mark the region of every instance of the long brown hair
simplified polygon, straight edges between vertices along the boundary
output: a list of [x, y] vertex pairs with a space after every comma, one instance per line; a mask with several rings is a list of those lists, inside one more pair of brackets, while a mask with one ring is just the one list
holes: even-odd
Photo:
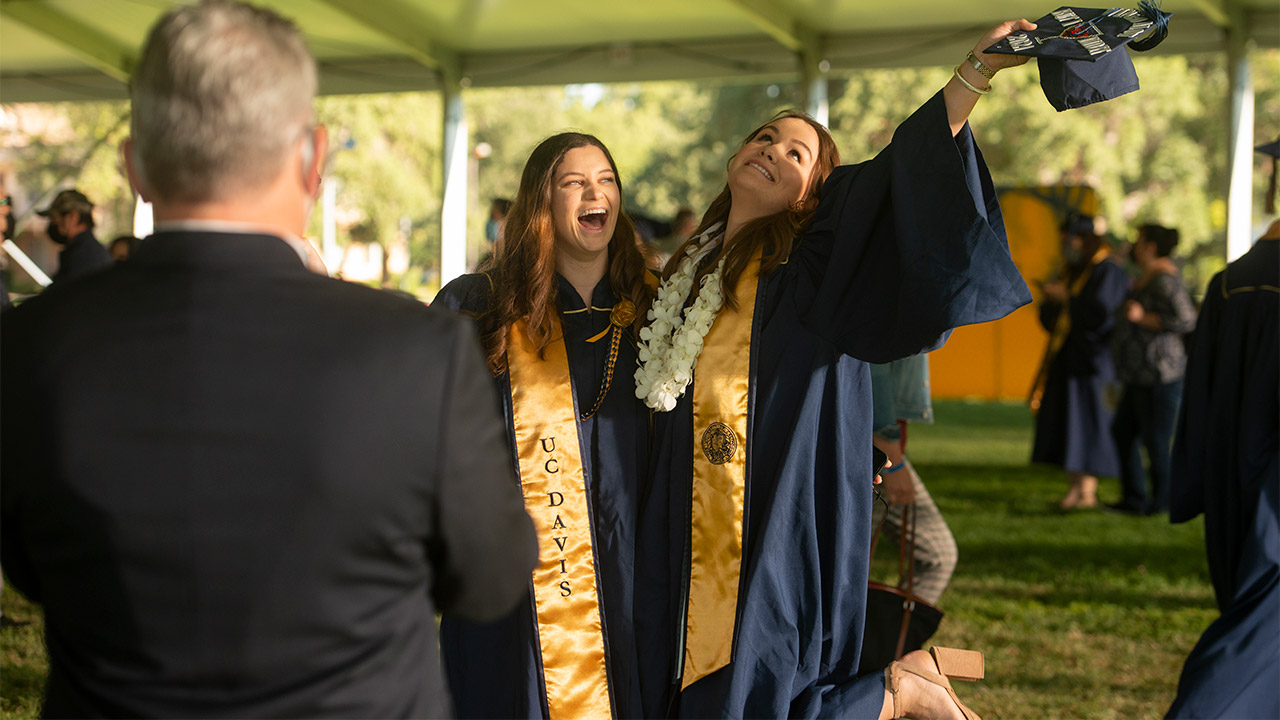
[[[530, 336], [542, 358], [548, 344], [553, 341], [553, 313], [557, 312], [556, 295], [555, 229], [551, 211], [552, 185], [556, 171], [567, 152], [578, 147], [592, 146], [602, 150], [612, 169], [621, 195], [622, 183], [615, 162], [607, 148], [595, 136], [567, 131], [547, 138], [533, 150], [523, 170], [518, 191], [507, 216], [500, 247], [489, 267], [493, 290], [487, 310], [479, 315], [482, 342], [491, 371], [497, 376], [505, 372], [508, 329], [512, 323], [524, 318]], [[617, 223], [608, 245], [608, 277], [615, 294], [634, 303], [637, 311], [631, 330], [636, 333], [644, 323], [648, 307], [655, 293], [645, 282], [645, 263], [635, 243], [635, 229], [627, 215], [618, 207]]]
[[[748, 134], [727, 164], [728, 169], [739, 151], [753, 140], [765, 127], [782, 119], [799, 119], [809, 124], [818, 135], [818, 149], [808, 186], [802, 198], [786, 210], [750, 221], [743, 226], [733, 238], [726, 238], [712, 259], [723, 252], [727, 254], [722, 282], [725, 303], [732, 308], [737, 308], [736, 288], [737, 282], [757, 248], [763, 248], [760, 275], [767, 275], [787, 261], [794, 247], [795, 241], [818, 207], [822, 184], [840, 162], [838, 147], [826, 128], [807, 114], [798, 110], [784, 110]], [[726, 223], [733, 202], [728, 183], [711, 203], [688, 242], [675, 251], [665, 267], [664, 277], [672, 274], [691, 249], [692, 240], [716, 223]], [[698, 287], [701, 278], [714, 269], [716, 262], [706, 262], [695, 278], [694, 287]]]

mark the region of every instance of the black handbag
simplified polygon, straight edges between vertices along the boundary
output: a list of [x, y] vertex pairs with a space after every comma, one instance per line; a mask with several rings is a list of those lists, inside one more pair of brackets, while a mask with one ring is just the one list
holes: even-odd
[[[906, 653], [921, 648], [935, 633], [944, 615], [938, 608], [916, 597], [913, 593], [913, 561], [915, 541], [915, 520], [912, 505], [906, 505], [903, 514], [903, 531], [899, 546], [899, 577], [905, 577], [905, 589], [869, 580], [866, 613], [866, 624], [858, 675], [867, 675], [879, 672]], [[880, 531], [878, 527], [876, 535], [872, 540], [871, 555], [873, 556]]]

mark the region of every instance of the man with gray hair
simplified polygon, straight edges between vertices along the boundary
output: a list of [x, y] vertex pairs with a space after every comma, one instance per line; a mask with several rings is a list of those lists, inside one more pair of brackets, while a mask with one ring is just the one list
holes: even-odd
[[45, 716], [424, 717], [450, 713], [437, 658], [436, 609], [484, 621], [503, 614], [524, 595], [538, 551], [514, 474], [492, 384], [468, 321], [395, 296], [311, 273], [304, 268], [301, 233], [320, 182], [327, 135], [312, 119], [316, 69], [296, 28], [272, 13], [225, 0], [210, 0], [166, 14], [151, 32], [132, 83], [133, 133], [124, 150], [132, 183], [154, 207], [157, 230], [130, 261], [43, 295], [6, 314], [0, 333], [0, 533], [3, 566], [14, 586], [44, 607], [50, 664]]

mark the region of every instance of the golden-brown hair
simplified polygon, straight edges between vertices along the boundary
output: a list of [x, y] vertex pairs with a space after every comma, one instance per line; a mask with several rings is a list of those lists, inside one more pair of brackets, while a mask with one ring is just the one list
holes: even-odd
[[[552, 341], [553, 313], [557, 312], [556, 295], [555, 229], [551, 212], [552, 187], [556, 171], [567, 152], [575, 148], [591, 146], [601, 150], [612, 168], [621, 194], [622, 184], [615, 162], [607, 148], [595, 136], [567, 131], [547, 138], [533, 150], [523, 170], [518, 191], [506, 219], [501, 244], [488, 269], [493, 288], [487, 310], [479, 315], [482, 342], [490, 369], [496, 376], [505, 372], [508, 330], [512, 323], [524, 318], [530, 336], [542, 358], [546, 347]], [[644, 324], [648, 306], [655, 292], [645, 283], [646, 270], [644, 260], [635, 244], [635, 229], [629, 218], [619, 207], [616, 227], [608, 245], [608, 277], [616, 296], [636, 304], [636, 319], [631, 331], [636, 332]]]
[[[827, 129], [807, 114], [797, 110], [784, 110], [748, 134], [739, 147], [738, 151], [754, 140], [765, 127], [782, 119], [799, 119], [810, 125], [818, 135], [818, 149], [809, 183], [802, 198], [786, 210], [747, 222], [733, 238], [727, 238], [716, 254], [728, 252], [722, 283], [725, 302], [731, 308], [737, 308], [736, 289], [737, 282], [757, 248], [762, 248], [761, 276], [766, 275], [786, 262], [800, 233], [816, 211], [823, 183], [840, 161], [839, 150]], [[704, 213], [691, 238], [696, 238], [714, 224], [727, 222], [732, 204], [731, 192], [727, 184]], [[665, 268], [664, 277], [672, 274], [690, 250], [691, 242], [687, 242], [672, 254]], [[701, 277], [715, 269], [715, 263], [709, 262], [699, 271], [693, 287], [698, 287]]]

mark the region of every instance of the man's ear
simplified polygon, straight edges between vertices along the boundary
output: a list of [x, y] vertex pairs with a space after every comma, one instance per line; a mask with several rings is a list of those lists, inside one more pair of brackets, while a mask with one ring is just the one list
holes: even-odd
[[311, 197], [317, 197], [320, 190], [325, 161], [327, 157], [328, 141], [327, 129], [322, 125], [317, 125], [302, 139], [301, 158], [301, 180], [305, 191]]
[[124, 140], [120, 148], [122, 158], [130, 184], [133, 188], [145, 202], [152, 202], [150, 190], [146, 183], [145, 177], [137, 161], [135, 144], [130, 136]]

